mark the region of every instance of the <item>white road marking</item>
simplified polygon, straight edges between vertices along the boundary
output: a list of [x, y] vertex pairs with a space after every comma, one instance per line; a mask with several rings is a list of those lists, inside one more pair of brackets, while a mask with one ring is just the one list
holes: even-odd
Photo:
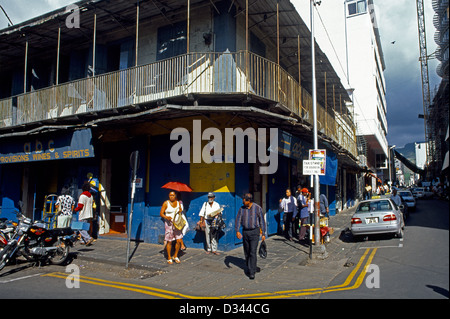
[[8, 283], [16, 281], [25, 279], [29, 278], [43, 275], [45, 273], [40, 273], [38, 274], [37, 274], [21, 277], [8, 280], [1, 280], [0, 282], [1, 284]]

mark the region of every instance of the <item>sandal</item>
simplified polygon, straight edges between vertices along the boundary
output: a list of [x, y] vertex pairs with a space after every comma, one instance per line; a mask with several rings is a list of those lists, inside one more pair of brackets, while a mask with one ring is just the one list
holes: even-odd
[[174, 263], [178, 263], [177, 264], [181, 263], [181, 262], [178, 257], [176, 257], [172, 259], [176, 262]]
[[168, 259], [167, 262], [169, 265], [172, 265], [173, 263], [172, 259]]

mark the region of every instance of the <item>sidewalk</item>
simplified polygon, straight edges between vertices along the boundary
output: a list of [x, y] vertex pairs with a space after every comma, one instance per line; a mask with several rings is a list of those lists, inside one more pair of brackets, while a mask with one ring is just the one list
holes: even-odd
[[[258, 266], [261, 270], [256, 276], [256, 280], [251, 280], [244, 274], [245, 266], [245, 260], [242, 246], [227, 252], [222, 252], [219, 256], [206, 254], [204, 250], [200, 249], [189, 248], [184, 252], [179, 254], [181, 264], [168, 265], [164, 256], [162, 245], [131, 242], [129, 268], [145, 270], [150, 275], [141, 283], [173, 293], [182, 294], [182, 297], [213, 297], [224, 296], [249, 298], [252, 294], [300, 289], [327, 287], [333, 278], [346, 269], [342, 267], [352, 258], [358, 258], [355, 254], [355, 245], [340, 239], [342, 232], [349, 226], [353, 208], [330, 217], [329, 226], [334, 228], [335, 232], [331, 236], [331, 242], [325, 245], [329, 257], [324, 260], [309, 260], [309, 247], [301, 245], [296, 241], [288, 241], [283, 237], [277, 235], [266, 238], [268, 254], [267, 258], [263, 259], [258, 256]], [[101, 236], [92, 246], [86, 247], [77, 244], [72, 251], [77, 254], [77, 259], [82, 260], [100, 262], [125, 268], [127, 251], [127, 241], [122, 239], [108, 239]]]

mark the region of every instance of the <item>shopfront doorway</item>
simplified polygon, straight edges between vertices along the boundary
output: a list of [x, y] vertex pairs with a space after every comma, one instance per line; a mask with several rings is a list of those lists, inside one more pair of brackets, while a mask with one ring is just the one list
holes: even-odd
[[103, 230], [104, 233], [115, 234], [122, 234], [126, 233], [129, 196], [130, 174], [130, 169], [129, 158], [131, 153], [129, 143], [125, 142], [115, 142], [113, 143], [107, 143], [103, 144], [103, 155], [101, 173], [100, 179], [104, 188], [102, 195], [101, 212], [102, 218], [108, 221]]

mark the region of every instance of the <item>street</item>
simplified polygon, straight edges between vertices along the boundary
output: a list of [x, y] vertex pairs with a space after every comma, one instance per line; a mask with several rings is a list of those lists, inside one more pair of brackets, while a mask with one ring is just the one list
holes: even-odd
[[[258, 294], [229, 294], [224, 298], [264, 298], [347, 299], [371, 299], [375, 298], [392, 299], [443, 299], [449, 297], [449, 203], [437, 200], [418, 200], [416, 211], [410, 214], [403, 239], [393, 238], [389, 236], [373, 236], [364, 241], [339, 242], [347, 237], [336, 238], [329, 247], [330, 257], [322, 261], [315, 261], [310, 265], [303, 266], [292, 263], [286, 263], [266, 278], [272, 277], [279, 272], [281, 277], [273, 279], [281, 282], [286, 279], [286, 275], [280, 273], [280, 269], [284, 269], [293, 275], [298, 282], [293, 290], [285, 291], [266, 280], [256, 280], [253, 284]], [[73, 298], [103, 299], [120, 298], [124, 299], [147, 298], [155, 299], [190, 298], [204, 295], [207, 291], [189, 291], [189, 285], [183, 291], [164, 283], [163, 277], [169, 274], [159, 274], [144, 268], [126, 270], [120, 265], [111, 265], [76, 258], [67, 267], [55, 266], [33, 267], [28, 263], [7, 266], [0, 274], [0, 299], [19, 298]], [[239, 267], [229, 270], [223, 265], [222, 257], [217, 257], [217, 265], [222, 265], [223, 269], [215, 269], [222, 276], [227, 276], [226, 272], [243, 287], [250, 286], [243, 278], [242, 271]], [[342, 267], [334, 256], [333, 249], [340, 250], [340, 246], [352, 251], [351, 264]], [[261, 262], [262, 268], [261, 274], [267, 273], [270, 269]], [[290, 244], [287, 249], [293, 250], [297, 246]], [[234, 261], [237, 265], [240, 261], [235, 257]], [[217, 297], [223, 296], [218, 289]], [[203, 276], [198, 270], [196, 276]], [[365, 266], [368, 270], [364, 273]]]
[[359, 249], [372, 248], [378, 248], [372, 264], [377, 266], [379, 270], [379, 288], [368, 289], [364, 283], [359, 289], [322, 295], [323, 298], [380, 298], [437, 299], [449, 297], [449, 207], [448, 202], [433, 200], [417, 200], [417, 210], [412, 212], [406, 223], [404, 239], [388, 238], [383, 236], [373, 237], [363, 243], [359, 243]]

